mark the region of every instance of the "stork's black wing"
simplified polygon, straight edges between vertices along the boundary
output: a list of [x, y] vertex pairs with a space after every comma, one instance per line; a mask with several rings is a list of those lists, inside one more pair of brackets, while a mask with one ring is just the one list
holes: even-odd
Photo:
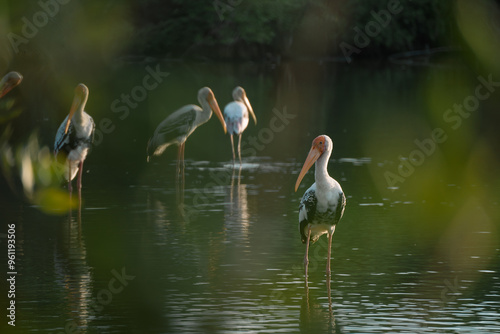
[[342, 192], [339, 197], [336, 209], [335, 216], [334, 225], [335, 225], [339, 222], [343, 215], [345, 209], [346, 203], [346, 198], [343, 192]]
[[306, 243], [307, 239], [304, 231], [308, 224], [311, 223], [314, 219], [316, 211], [317, 200], [316, 195], [314, 189], [309, 189], [304, 195], [301, 200], [299, 207], [299, 226], [301, 237], [302, 243]]
[[71, 121], [67, 132], [65, 132], [65, 128], [67, 117], [61, 124], [57, 131], [55, 140], [54, 145], [54, 152], [56, 155], [60, 152], [63, 152], [66, 156], [72, 149], [76, 148], [76, 132]]
[[165, 145], [168, 145], [174, 142], [180, 137], [189, 135], [193, 128], [196, 117], [196, 110], [194, 104], [192, 107], [180, 110], [173, 113], [158, 125], [153, 136], [148, 143], [148, 154], [149, 156], [153, 155], [158, 148]]
[[82, 145], [86, 145], [90, 149], [94, 140], [95, 128], [95, 124], [92, 118], [89, 115], [89, 120], [91, 123], [92, 129], [89, 137], [78, 137], [76, 130], [72, 121], [71, 120], [67, 131], [65, 134], [65, 127], [67, 118], [64, 120], [57, 131], [54, 146], [54, 152], [56, 155], [60, 152], [63, 152], [66, 156], [72, 150], [77, 148], [77, 146]]

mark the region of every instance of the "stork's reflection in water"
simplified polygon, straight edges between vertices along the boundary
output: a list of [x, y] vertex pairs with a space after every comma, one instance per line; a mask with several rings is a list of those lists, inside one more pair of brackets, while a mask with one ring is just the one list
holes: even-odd
[[250, 216], [248, 202], [247, 185], [241, 183], [242, 176], [241, 178], [242, 167], [241, 166], [233, 168], [231, 183], [229, 190], [229, 200], [227, 205], [226, 203], [225, 226], [226, 234], [228, 239], [234, 241], [240, 241], [247, 242], [249, 236]]
[[324, 300], [324, 297], [316, 295], [316, 293], [323, 294], [324, 289], [311, 289], [306, 285], [300, 311], [300, 330], [304, 333], [332, 333], [339, 334], [343, 331], [336, 321], [332, 304], [331, 291], [331, 282], [328, 274], [326, 278], [327, 292], [327, 298], [328, 306], [319, 301]]
[[82, 225], [81, 202], [80, 200], [79, 205], [77, 210], [69, 212], [67, 220], [62, 223], [60, 231], [54, 247], [54, 265], [59, 284], [61, 284], [61, 290], [65, 295], [67, 314], [62, 318], [67, 319], [71, 319], [71, 325], [80, 329], [85, 329], [89, 327], [89, 320], [95, 311], [92, 309], [91, 304], [94, 283], [90, 267], [87, 261], [87, 252], [85, 240], [82, 234]]

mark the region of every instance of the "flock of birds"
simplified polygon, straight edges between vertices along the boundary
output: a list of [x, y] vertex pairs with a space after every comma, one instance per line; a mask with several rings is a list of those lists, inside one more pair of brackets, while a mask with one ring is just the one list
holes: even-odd
[[[327, 168], [329, 159], [333, 150], [333, 141], [326, 135], [320, 135], [313, 140], [311, 148], [295, 184], [295, 192], [308, 171], [315, 163], [315, 183], [304, 193], [299, 206], [299, 229], [302, 242], [306, 244], [306, 251], [304, 259], [306, 283], [308, 275], [308, 256], [309, 244], [317, 241], [321, 235], [328, 234], [328, 248], [326, 272], [330, 276], [330, 262], [332, 238], [337, 224], [343, 216], [346, 203], [346, 198], [339, 183], [328, 174]], [[232, 91], [234, 100], [225, 107], [223, 116], [211, 88], [203, 87], [198, 91], [198, 100], [201, 106], [189, 104], [172, 113], [159, 124], [147, 145], [147, 161], [153, 156], [162, 154], [169, 145], [178, 144], [177, 170], [179, 174], [184, 165], [184, 155], [185, 143], [190, 134], [199, 126], [207, 122], [214, 112], [222, 124], [224, 132], [229, 132], [233, 155], [233, 165], [236, 159], [233, 136], [238, 134], [238, 156], [241, 165], [241, 137], [249, 122], [250, 114], [256, 124], [257, 120], [244, 89], [238, 86]], [[77, 186], [79, 193], [81, 192], [83, 163], [92, 145], [95, 126], [93, 119], [84, 109], [89, 95], [89, 88], [80, 82], [76, 87], [72, 104], [68, 115], [61, 124], [57, 132], [54, 145], [54, 155], [65, 163], [67, 167], [65, 175], [70, 194], [72, 190], [71, 182], [78, 173]], [[0, 80], [0, 98], [22, 82], [23, 76], [17, 72], [10, 72]]]

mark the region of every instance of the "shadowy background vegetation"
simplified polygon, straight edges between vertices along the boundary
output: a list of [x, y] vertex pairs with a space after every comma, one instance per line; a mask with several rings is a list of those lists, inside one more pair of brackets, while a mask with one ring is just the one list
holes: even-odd
[[[299, 57], [329, 57], [342, 56], [339, 44], [343, 42], [353, 45], [357, 27], [364, 31], [365, 25], [374, 20], [373, 13], [383, 10], [387, 11], [388, 1], [368, 0], [338, 1], [314, 0], [282, 0], [270, 1], [254, 0], [189, 2], [180, 0], [148, 0], [134, 2], [131, 7], [134, 29], [130, 47], [128, 52], [143, 55], [167, 55], [173, 57], [250, 58], [261, 59], [270, 56]], [[391, 16], [389, 24], [371, 39], [370, 43], [362, 52], [363, 57], [379, 56], [392, 53], [447, 45], [450, 37], [454, 35], [455, 25], [452, 19], [453, 1], [424, 0], [420, 1], [402, 0], [397, 2], [402, 9], [400, 13]]]
[[[364, 31], [368, 23], [375, 22], [374, 13], [386, 11], [389, 3], [397, 3], [402, 10], [391, 17], [388, 25], [369, 38], [369, 44], [357, 54], [353, 54], [353, 58], [383, 58], [395, 53], [462, 44], [455, 17], [456, 1], [423, 0], [419, 1], [406, 0], [392, 1], [366, 0], [335, 1], [323, 0], [217, 0], [189, 1], [177, 0], [79, 1], [73, 0], [59, 6], [57, 14], [49, 18], [49, 23], [41, 28], [39, 33], [27, 43], [20, 45], [21, 52], [15, 56], [25, 56], [35, 50], [43, 58], [46, 49], [50, 49], [52, 53], [61, 47], [68, 51], [77, 51], [76, 59], [85, 58], [86, 53], [99, 49], [98, 54], [92, 54], [92, 60], [102, 56], [109, 62], [121, 57], [133, 60], [149, 57], [162, 58], [229, 60], [250, 59], [254, 61], [313, 58], [346, 60], [341, 47], [343, 42], [355, 47], [356, 28]], [[5, 0], [0, 2], [4, 24], [3, 29], [22, 35], [23, 17], [33, 22], [32, 15], [42, 9], [37, 2], [29, 3]], [[3, 47], [11, 48], [9, 41], [4, 37], [1, 41]]]

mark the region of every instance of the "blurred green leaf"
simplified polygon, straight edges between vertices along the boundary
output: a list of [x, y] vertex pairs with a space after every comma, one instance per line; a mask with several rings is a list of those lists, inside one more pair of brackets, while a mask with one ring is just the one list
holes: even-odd
[[36, 192], [34, 196], [34, 203], [39, 206], [39, 209], [44, 212], [50, 214], [58, 214], [62, 215], [73, 209], [76, 209], [78, 205], [78, 199], [74, 197], [70, 197], [67, 191], [55, 188], [48, 188]]

